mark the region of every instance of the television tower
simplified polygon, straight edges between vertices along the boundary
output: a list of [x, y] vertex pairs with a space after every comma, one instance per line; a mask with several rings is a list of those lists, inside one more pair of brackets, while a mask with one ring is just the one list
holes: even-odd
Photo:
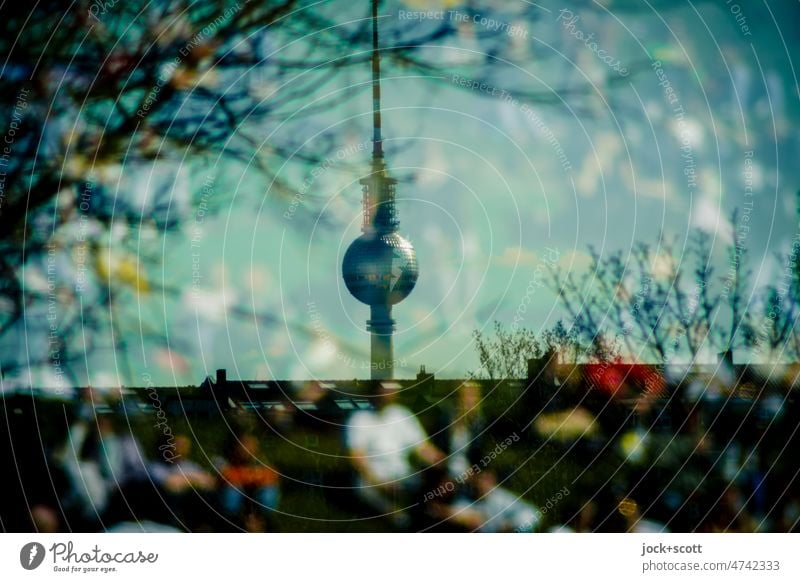
[[392, 317], [392, 306], [406, 298], [414, 288], [419, 275], [415, 250], [410, 242], [398, 234], [399, 222], [395, 204], [396, 180], [390, 177], [384, 160], [381, 126], [381, 82], [378, 30], [378, 0], [372, 0], [372, 41], [373, 149], [370, 174], [360, 181], [363, 192], [363, 210], [362, 235], [351, 243], [344, 256], [342, 267], [342, 275], [347, 289], [357, 300], [370, 306], [370, 318], [367, 322], [367, 329], [371, 335], [371, 376], [373, 380], [392, 379], [395, 365], [392, 336], [395, 329], [395, 321]]

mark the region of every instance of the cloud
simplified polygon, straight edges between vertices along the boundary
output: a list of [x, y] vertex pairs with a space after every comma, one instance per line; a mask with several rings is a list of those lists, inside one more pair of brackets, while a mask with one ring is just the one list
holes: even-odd
[[701, 197], [694, 207], [692, 213], [691, 222], [694, 227], [720, 239], [726, 243], [732, 243], [734, 229], [730, 222], [723, 214], [719, 202], [707, 197]]
[[518, 247], [511, 247], [506, 247], [499, 256], [494, 257], [493, 261], [499, 265], [509, 267], [534, 267], [540, 262], [537, 254], [531, 251]]

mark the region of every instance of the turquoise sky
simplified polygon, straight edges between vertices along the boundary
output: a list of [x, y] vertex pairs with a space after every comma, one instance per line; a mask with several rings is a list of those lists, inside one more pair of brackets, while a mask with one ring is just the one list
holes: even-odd
[[[724, 268], [723, 248], [735, 232], [727, 216], [748, 200], [746, 186], [752, 186], [754, 205], [748, 243], [756, 287], [782, 269], [774, 254], [787, 250], [797, 229], [794, 194], [799, 188], [797, 158], [798, 86], [790, 56], [797, 53], [797, 37], [784, 24], [800, 17], [796, 3], [773, 5], [774, 18], [755, 3], [741, 2], [751, 26], [748, 35], [723, 2], [658, 12], [629, 12], [626, 3], [604, 2], [607, 10], [570, 8], [579, 19], [570, 27], [560, 4], [543, 3], [537, 18], [526, 25], [519, 15], [530, 6], [508, 8], [508, 22], [526, 26], [524, 37], [503, 36], [513, 60], [492, 67], [490, 85], [480, 90], [464, 89], [453, 75], [468, 79], [474, 53], [487, 50], [480, 21], [457, 27], [454, 36], [422, 52], [440, 65], [441, 74], [423, 76], [409, 69], [388, 68], [384, 85], [384, 122], [389, 169], [397, 179], [401, 232], [415, 244], [421, 272], [416, 289], [396, 310], [396, 357], [404, 363], [400, 375], [412, 376], [421, 364], [441, 377], [462, 377], [478, 365], [471, 342], [472, 329], [489, 329], [494, 319], [509, 324], [527, 294], [533, 293], [523, 322], [536, 331], [549, 327], [563, 315], [551, 291], [539, 285], [548, 260], [577, 273], [586, 268], [588, 244], [604, 252], [630, 249], [636, 241], [657, 243], [659, 232], [682, 239], [695, 228], [713, 234], [720, 268]], [[348, 244], [359, 234], [361, 194], [356, 180], [369, 168], [370, 97], [365, 86], [344, 104], [279, 129], [243, 126], [265, 152], [285, 131], [298, 143], [334, 136], [330, 168], [290, 162], [280, 175], [307, 188], [296, 201], [277, 196], [258, 169], [240, 162], [197, 160], [163, 167], [157, 179], [173, 185], [176, 203], [190, 218], [188, 231], [146, 243], [159, 251], [165, 270], [147, 275], [177, 292], [167, 297], [155, 292], [133, 294], [121, 317], [132, 379], [110, 348], [93, 354], [88, 379], [98, 384], [137, 383], [145, 371], [158, 383], [196, 383], [219, 366], [245, 378], [368, 378], [367, 308], [348, 295], [340, 277], [341, 258]], [[349, 72], [315, 96], [325, 103], [326, 92], [368, 80], [368, 70]], [[388, 39], [393, 28], [409, 25], [397, 19], [398, 10], [415, 10], [414, 4], [393, 2], [382, 25]], [[126, 167], [119, 183], [146, 193], [141, 167]], [[210, 213], [198, 222], [202, 187], [209, 173], [217, 176], [205, 199]], [[168, 338], [168, 343], [140, 339], [140, 321]], [[533, 104], [519, 96], [527, 91], [553, 96], [553, 104]], [[602, 61], [609, 54], [632, 71], [623, 77]], [[580, 40], [593, 32], [597, 47]], [[448, 2], [447, 9], [467, 10], [457, 2]]]

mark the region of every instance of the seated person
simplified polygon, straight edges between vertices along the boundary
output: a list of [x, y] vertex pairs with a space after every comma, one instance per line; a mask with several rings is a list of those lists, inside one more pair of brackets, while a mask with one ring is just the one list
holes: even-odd
[[454, 503], [454, 513], [468, 509], [481, 513], [481, 522], [475, 529], [481, 532], [511, 532], [526, 533], [535, 531], [542, 520], [542, 514], [536, 507], [522, 499], [510, 491], [498, 486], [495, 473], [489, 469], [485, 469], [472, 477], [472, 484], [476, 500], [471, 503], [464, 501]]
[[191, 451], [192, 441], [185, 435], [179, 434], [174, 437], [160, 439], [157, 448], [157, 460], [151, 463], [149, 467], [149, 472], [154, 482], [167, 492], [174, 494], [182, 494], [192, 490], [210, 491], [216, 487], [216, 480], [214, 476], [189, 458]]
[[277, 508], [279, 497], [279, 475], [275, 470], [259, 458], [260, 450], [260, 442], [254, 434], [247, 432], [240, 436], [232, 438], [227, 447], [227, 458], [220, 467], [221, 487], [221, 503], [223, 508], [229, 515], [241, 517], [247, 506], [246, 501], [250, 499], [258, 503], [261, 508], [271, 510]]
[[412, 412], [405, 407], [395, 403], [399, 386], [392, 383], [376, 383], [376, 410], [360, 410], [351, 416], [346, 428], [346, 442], [357, 476], [358, 496], [373, 509], [388, 514], [393, 514], [393, 518], [401, 522], [408, 517], [398, 510], [413, 503], [412, 497], [420, 491], [421, 479], [411, 460], [418, 460], [429, 467], [445, 459], [443, 453], [429, 441], [426, 432]]
[[56, 454], [56, 458], [65, 472], [68, 483], [68, 490], [63, 502], [64, 506], [77, 512], [79, 517], [89, 524], [97, 523], [109, 508], [113, 497], [120, 494], [120, 490], [137, 486], [147, 481], [147, 472], [140, 445], [134, 435], [126, 431], [118, 431], [113, 415], [97, 415], [93, 408], [83, 407], [69, 430], [68, 439]]
[[425, 473], [426, 480], [425, 492], [422, 499], [423, 511], [426, 521], [425, 530], [439, 532], [458, 532], [478, 530], [484, 522], [484, 514], [474, 507], [468, 494], [466, 484], [453, 479], [447, 474], [447, 470], [443, 467], [429, 470]]
[[212, 498], [217, 486], [217, 479], [214, 475], [190, 459], [192, 442], [188, 436], [179, 433], [173, 437], [164, 435], [157, 443], [157, 449], [153, 460], [149, 464], [148, 470], [153, 483], [157, 485], [178, 524], [182, 527], [193, 530], [205, 527], [209, 522], [217, 519], [216, 512], [211, 509], [214, 504]]
[[456, 479], [463, 478], [471, 467], [480, 457], [481, 434], [485, 428], [481, 412], [481, 402], [482, 398], [480, 385], [473, 382], [464, 382], [459, 388], [455, 395], [455, 401], [452, 407], [444, 409], [440, 422], [443, 426], [437, 433], [437, 444], [448, 455], [447, 462], [450, 476]]

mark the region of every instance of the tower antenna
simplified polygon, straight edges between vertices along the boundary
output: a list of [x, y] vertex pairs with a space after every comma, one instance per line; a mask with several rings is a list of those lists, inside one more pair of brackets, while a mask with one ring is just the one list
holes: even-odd
[[383, 159], [381, 116], [381, 79], [378, 16], [378, 0], [372, 0], [372, 83], [373, 105], [373, 158], [378, 159]]

